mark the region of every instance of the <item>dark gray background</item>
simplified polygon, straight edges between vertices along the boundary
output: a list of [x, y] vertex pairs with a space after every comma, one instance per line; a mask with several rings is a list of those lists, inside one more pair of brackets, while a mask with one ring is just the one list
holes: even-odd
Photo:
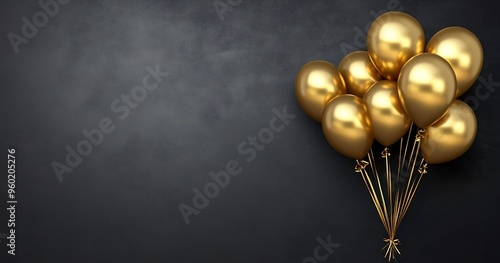
[[[385, 1], [243, 1], [220, 20], [211, 1], [121, 1], [101, 0], [71, 1], [15, 54], [6, 36], [10, 31], [20, 35], [23, 15], [30, 18], [40, 9], [35, 0], [23, 1], [3, 0], [0, 9], [0, 75], [2, 91], [1, 116], [1, 152], [12, 146], [17, 149], [17, 257], [7, 256], [6, 239], [1, 239], [0, 257], [14, 262], [300, 262], [312, 255], [319, 236], [341, 244], [325, 262], [385, 262], [380, 253], [385, 233], [360, 176], [353, 171], [354, 162], [333, 150], [324, 139], [320, 126], [303, 113], [296, 101], [293, 90], [295, 74], [304, 63], [316, 59], [324, 59], [337, 65], [344, 55], [340, 48], [342, 42], [356, 47], [356, 27], [362, 29], [373, 18], [369, 11], [379, 12], [388, 8]], [[500, 179], [498, 170], [500, 135], [498, 92], [494, 92], [477, 106], [478, 132], [474, 145], [464, 156], [450, 163], [431, 166], [399, 231], [398, 237], [403, 241], [401, 262], [489, 262], [498, 260]], [[482, 42], [485, 60], [481, 76], [500, 82], [499, 64], [500, 26], [497, 8], [480, 1], [400, 1], [400, 7], [420, 21], [428, 39], [441, 28], [454, 25], [464, 26], [474, 32]], [[178, 208], [180, 202], [191, 204], [194, 188], [201, 188], [210, 181], [208, 172], [222, 170], [230, 159], [238, 159], [244, 170], [186, 226]], [[81, 130], [96, 128], [100, 119], [110, 117], [117, 128], [60, 183], [51, 167], [53, 161], [64, 162], [66, 145], [73, 147], [83, 138]], [[110, 109], [111, 102], [141, 83], [146, 67], [158, 65], [171, 74], [122, 122]], [[249, 164], [237, 151], [237, 145], [267, 126], [275, 108], [286, 106], [297, 117]], [[6, 233], [6, 176], [1, 178], [0, 233]], [[474, 95], [476, 85], [461, 98]]]

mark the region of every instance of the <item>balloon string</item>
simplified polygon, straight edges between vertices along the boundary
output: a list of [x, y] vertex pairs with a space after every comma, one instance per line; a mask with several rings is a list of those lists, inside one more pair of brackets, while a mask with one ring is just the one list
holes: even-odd
[[[413, 144], [410, 155], [409, 155], [407, 167], [412, 168], [410, 169], [409, 170], [409, 176], [407, 179], [406, 187], [403, 187], [403, 191], [401, 193], [401, 201], [399, 204], [399, 209], [400, 213], [402, 212], [404, 208], [404, 204], [405, 204], [408, 197], [408, 190], [410, 186], [413, 175], [414, 165], [416, 160], [417, 154], [414, 154], [415, 152], [416, 147], [419, 147], [419, 144], [418, 133], [413, 143]], [[398, 214], [398, 220], [396, 221], [396, 225], [399, 226], [401, 222], [402, 218], [402, 214]], [[405, 154], [404, 154], [406, 157], [407, 149], [405, 149]], [[405, 161], [405, 156], [404, 159]]]
[[[409, 130], [408, 139], [405, 143], [403, 137], [400, 141], [400, 148], [396, 181], [394, 182], [392, 176], [390, 158], [391, 155], [389, 147], [385, 147], [381, 155], [385, 160], [386, 187], [383, 187], [376, 163], [372, 148], [367, 155], [369, 161], [361, 160], [356, 160], [357, 164], [354, 170], [360, 173], [384, 227], [389, 237], [382, 240], [387, 243], [381, 250], [385, 250], [384, 256], [389, 262], [396, 259], [396, 255], [402, 255], [398, 247], [401, 243], [399, 239], [395, 238], [397, 230], [408, 210], [423, 176], [427, 171], [427, 164], [422, 157], [417, 168], [421, 139], [424, 135], [425, 130], [419, 129], [411, 146], [410, 143], [412, 125]], [[406, 183], [400, 183], [400, 177], [404, 174], [408, 174]], [[403, 143], [406, 145], [403, 152]], [[372, 176], [367, 172], [371, 170]], [[370, 169], [366, 169], [369, 164]]]
[[375, 158], [371, 147], [368, 155], [368, 159], [372, 170], [373, 175], [376, 176], [374, 175], [378, 176], [378, 170], [376, 165]]
[[[410, 139], [414, 123], [412, 122], [409, 129], [408, 136], [406, 143], [405, 149], [403, 157], [403, 160], [401, 160], [401, 149], [400, 152], [399, 167], [402, 169], [398, 169], [398, 172], [397, 181], [399, 184], [399, 178], [401, 173], [404, 168], [404, 164], [405, 162], [408, 149]], [[403, 140], [403, 136], [401, 139], [401, 144], [402, 144]], [[403, 146], [401, 145], [400, 149]]]
[[403, 144], [403, 135], [400, 140], [399, 154], [398, 161], [398, 168], [396, 180], [396, 189], [398, 189], [399, 181], [399, 180], [401, 169], [402, 164], [401, 159]]
[[[383, 240], [388, 243], [381, 250], [386, 249], [384, 257], [390, 261], [395, 258], [396, 254], [402, 254], [397, 247], [400, 243], [399, 239], [395, 238], [396, 232], [397, 231], [395, 217], [395, 212], [394, 210], [397, 204], [397, 195], [394, 201], [393, 194], [393, 188], [392, 175], [390, 161], [390, 156], [391, 156], [389, 148], [386, 146], [382, 153], [382, 158], [385, 158], [386, 171], [387, 193], [389, 201], [390, 222], [389, 223], [390, 232], [388, 232], [390, 238], [384, 238]], [[400, 144], [400, 148], [402, 148], [402, 141]], [[398, 161], [398, 166], [400, 165]]]
[[426, 171], [428, 164], [426, 163], [424, 163], [424, 159], [422, 159], [420, 165], [418, 169], [418, 176], [416, 180], [414, 181], [412, 186], [410, 189], [409, 193], [409, 197], [406, 204], [405, 205], [402, 216], [403, 218], [406, 213], [415, 194], [418, 187], [423, 176], [423, 175], [427, 173], [427, 169]]
[[[375, 174], [378, 188], [381, 199], [382, 200], [383, 210], [385, 217], [387, 233], [390, 234], [390, 230], [391, 228], [389, 222], [389, 214], [387, 210], [387, 207], [382, 188], [382, 186], [378, 172], [378, 171], [375, 166]], [[369, 162], [375, 164], [375, 162], [373, 156], [373, 152], [371, 152], [371, 154], [372, 156], [369, 155]]]
[[389, 218], [391, 218], [390, 224], [389, 225], [392, 233], [393, 226], [392, 228], [393, 209], [392, 188], [392, 177], [390, 165], [390, 155], [391, 155], [388, 147], [385, 147], [385, 148], [382, 153], [382, 158], [386, 159], [385, 160], [386, 170], [386, 175], [387, 193], [387, 197], [389, 201]]
[[[373, 167], [373, 165], [368, 162], [367, 162], [363, 160], [356, 160], [357, 164], [355, 168], [355, 171], [360, 173], [366, 186], [378, 213], [384, 227], [389, 234], [389, 229], [386, 218], [381, 205], [376, 191], [373, 183], [365, 168], [368, 164]], [[374, 177], [375, 176], [379, 173], [374, 173]], [[369, 155], [369, 159], [371, 163], [371, 159]]]
[[424, 130], [420, 129], [415, 137], [415, 138], [408, 162], [408, 167], [412, 167], [409, 171], [409, 175], [406, 186], [402, 189], [398, 207], [399, 205], [396, 223], [396, 230], [401, 223], [401, 222], [407, 211], [422, 177], [423, 173], [420, 172], [423, 164], [423, 158], [419, 166], [419, 172], [415, 179], [414, 177], [415, 166], [418, 158], [418, 151], [420, 147], [420, 143], [422, 136], [423, 138]]

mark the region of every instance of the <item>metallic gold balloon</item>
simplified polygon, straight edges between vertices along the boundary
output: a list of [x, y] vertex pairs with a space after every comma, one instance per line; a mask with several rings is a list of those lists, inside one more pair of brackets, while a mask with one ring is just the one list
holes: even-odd
[[409, 128], [411, 121], [409, 117], [406, 113], [401, 103], [398, 95], [397, 84], [396, 82], [388, 80], [383, 80], [372, 85], [363, 98], [367, 106], [372, 128], [373, 135], [378, 142], [387, 147], [393, 144], [401, 138], [406, 133]]
[[403, 106], [413, 122], [422, 128], [426, 128], [445, 114], [449, 106], [454, 100], [456, 92], [456, 78], [452, 68], [446, 60], [436, 54], [424, 53], [415, 56], [408, 61], [402, 69], [398, 81], [398, 93]]
[[448, 61], [451, 65], [456, 75], [457, 81], [457, 97], [461, 95], [470, 88], [479, 76], [483, 62], [483, 50], [480, 42], [476, 36], [470, 31], [461, 27], [448, 27], [436, 33], [430, 40], [425, 51], [439, 55]]
[[425, 38], [423, 29], [417, 20], [408, 14], [400, 12], [387, 12], [377, 18], [370, 27], [367, 36], [367, 49], [371, 59], [381, 75], [390, 80], [397, 80], [400, 71], [405, 62], [415, 55], [423, 52], [425, 44]]
[[337, 97], [331, 100], [326, 107], [323, 116], [322, 124], [324, 135], [331, 146], [341, 153], [353, 159], [362, 159], [368, 152], [373, 142], [373, 137], [371, 131], [371, 126], [367, 111], [366, 105], [361, 98], [350, 94], [346, 94]]
[[475, 115], [473, 111], [466, 103], [459, 100], [455, 100], [450, 107], [447, 113], [438, 121], [426, 129], [426, 133], [421, 143], [421, 148], [425, 161], [432, 164], [441, 163], [453, 160], [466, 152], [472, 144], [475, 138], [477, 130], [477, 123]]
[[312, 118], [319, 122], [321, 122], [323, 112], [327, 103], [333, 98], [339, 95], [344, 94], [346, 90], [344, 81], [338, 69], [332, 64], [326, 61], [316, 60], [305, 64], [299, 71], [296, 77], [295, 84], [295, 93], [298, 101], [303, 110]]
[[362, 97], [371, 85], [376, 82], [383, 78], [373, 64], [369, 57], [368, 52], [364, 51], [356, 51], [349, 54], [341, 61], [339, 65], [339, 69], [344, 79], [346, 86], [346, 92], [357, 96]]

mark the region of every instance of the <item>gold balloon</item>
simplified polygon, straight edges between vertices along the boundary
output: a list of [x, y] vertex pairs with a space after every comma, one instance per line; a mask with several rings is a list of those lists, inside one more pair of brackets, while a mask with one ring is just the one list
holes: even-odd
[[346, 90], [344, 81], [338, 69], [332, 64], [326, 61], [316, 60], [305, 64], [299, 71], [296, 77], [295, 84], [295, 93], [298, 101], [303, 110], [312, 118], [319, 122], [321, 122], [323, 112], [327, 103], [333, 98], [339, 95], [344, 94]]
[[346, 92], [357, 96], [362, 97], [371, 85], [376, 82], [383, 78], [373, 64], [369, 57], [368, 52], [364, 51], [356, 51], [349, 54], [341, 61], [339, 65], [339, 69], [342, 75], [346, 85]]
[[371, 126], [369, 118], [367, 114], [367, 109], [365, 104], [361, 98], [350, 94], [346, 94], [337, 97], [329, 102], [324, 111], [322, 124], [324, 135], [331, 146], [341, 153], [353, 159], [361, 159], [365, 157], [369, 150], [373, 142], [373, 137], [371, 131]]
[[455, 100], [450, 107], [447, 113], [438, 121], [426, 129], [426, 133], [423, 139], [422, 138], [421, 148], [425, 161], [429, 163], [434, 164], [450, 161], [464, 154], [471, 146], [475, 138], [477, 130], [477, 123], [475, 115], [473, 111], [466, 103], [459, 100]]
[[398, 93], [403, 106], [413, 122], [422, 128], [426, 128], [445, 114], [449, 106], [454, 100], [456, 92], [456, 78], [452, 68], [446, 60], [436, 54], [424, 53], [415, 56], [408, 61], [404, 66], [401, 71], [398, 82]]
[[387, 147], [393, 144], [401, 138], [406, 133], [409, 128], [411, 121], [409, 117], [406, 113], [401, 103], [398, 95], [397, 84], [396, 82], [388, 80], [383, 80], [372, 85], [363, 98], [367, 106], [373, 134], [376, 140]]
[[371, 59], [381, 75], [390, 80], [397, 80], [400, 71], [405, 62], [415, 55], [423, 52], [425, 44], [425, 38], [423, 29], [417, 20], [411, 16], [405, 13], [395, 11], [385, 13], [377, 18], [371, 25], [367, 34], [367, 49]]
[[427, 45], [426, 50], [428, 52], [437, 54], [447, 60], [451, 65], [456, 75], [457, 81], [457, 97], [461, 95], [470, 88], [479, 76], [483, 62], [483, 50], [480, 42], [476, 36], [470, 31], [461, 27], [448, 27], [438, 32], [432, 37]]

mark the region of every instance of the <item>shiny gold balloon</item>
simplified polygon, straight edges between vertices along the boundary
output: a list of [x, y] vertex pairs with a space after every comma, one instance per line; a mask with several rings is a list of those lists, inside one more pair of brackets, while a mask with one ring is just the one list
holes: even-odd
[[409, 117], [406, 113], [399, 99], [396, 82], [388, 80], [383, 80], [372, 85], [363, 98], [368, 108], [368, 114], [370, 118], [373, 135], [378, 142], [387, 147], [393, 144], [401, 138], [406, 133], [409, 128], [411, 121]]
[[362, 159], [368, 152], [373, 142], [373, 137], [371, 131], [371, 126], [367, 111], [366, 105], [361, 98], [350, 94], [346, 94], [337, 97], [330, 101], [326, 107], [323, 116], [322, 124], [324, 135], [331, 146], [341, 153], [353, 159]]
[[341, 61], [339, 65], [339, 69], [344, 79], [346, 86], [346, 92], [357, 96], [362, 97], [371, 85], [376, 82], [383, 78], [373, 64], [369, 57], [368, 52], [364, 51], [356, 51], [349, 54]]
[[421, 148], [425, 161], [429, 163], [434, 164], [450, 161], [464, 154], [471, 146], [475, 138], [477, 130], [477, 123], [475, 115], [473, 111], [466, 103], [459, 100], [455, 100], [450, 107], [447, 113], [438, 121], [426, 129], [426, 133], [421, 143]]
[[371, 59], [381, 75], [390, 80], [397, 80], [400, 71], [405, 62], [415, 55], [423, 52], [425, 44], [425, 38], [423, 29], [417, 20], [411, 16], [405, 13], [395, 11], [385, 13], [377, 18], [370, 27], [367, 36], [367, 49]]
[[447, 60], [451, 65], [456, 75], [457, 81], [457, 97], [461, 95], [470, 88], [479, 76], [483, 62], [483, 50], [480, 42], [476, 36], [470, 31], [461, 27], [448, 27], [438, 32], [432, 37], [427, 45], [426, 50], [428, 52], [437, 54]]
[[339, 95], [344, 94], [346, 90], [344, 81], [338, 69], [332, 64], [326, 61], [316, 60], [305, 64], [299, 71], [296, 77], [295, 84], [295, 93], [298, 101], [303, 110], [312, 118], [319, 122], [321, 122], [323, 112], [327, 103], [333, 98]]
[[398, 81], [398, 93], [403, 106], [413, 122], [422, 128], [426, 128], [445, 114], [449, 106], [454, 100], [456, 92], [456, 78], [452, 68], [446, 60], [436, 54], [424, 53], [415, 56], [408, 61], [402, 69]]

